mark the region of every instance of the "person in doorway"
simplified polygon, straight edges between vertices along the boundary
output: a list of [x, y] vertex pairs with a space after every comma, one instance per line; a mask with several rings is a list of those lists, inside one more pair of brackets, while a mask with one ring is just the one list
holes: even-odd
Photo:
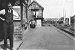
[[30, 23], [30, 28], [35, 28], [36, 24], [35, 26], [35, 20], [31, 20]]

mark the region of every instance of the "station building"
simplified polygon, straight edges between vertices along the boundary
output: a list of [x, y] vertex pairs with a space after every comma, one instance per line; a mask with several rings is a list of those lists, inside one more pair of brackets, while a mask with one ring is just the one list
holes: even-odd
[[30, 2], [32, 1], [30, 0], [26, 3], [28, 4], [27, 6], [25, 2], [22, 3], [22, 5], [20, 5], [20, 0], [17, 0], [14, 5], [13, 8], [14, 13], [13, 13], [14, 27], [14, 36], [17, 37], [22, 38], [23, 37], [22, 28], [23, 30], [22, 26], [24, 23], [26, 26], [28, 21], [28, 24], [30, 20], [35, 20], [36, 24], [37, 27], [41, 27], [42, 26], [43, 18], [43, 12], [44, 8], [38, 3], [36, 2], [38, 1], [34, 1]]

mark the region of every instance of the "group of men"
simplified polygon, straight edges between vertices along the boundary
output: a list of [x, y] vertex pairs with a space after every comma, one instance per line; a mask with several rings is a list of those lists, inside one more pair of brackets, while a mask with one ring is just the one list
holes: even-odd
[[[9, 4], [8, 2], [4, 2], [7, 4], [2, 3], [2, 0], [0, 0], [0, 31], [3, 31], [2, 33], [0, 32], [0, 34], [3, 34], [4, 45], [1, 47], [5, 50], [7, 50], [8, 47], [10, 50], [13, 50], [13, 35], [14, 29], [13, 20], [13, 16], [12, 5], [9, 1]], [[11, 45], [6, 44], [8, 43], [7, 40], [8, 38], [10, 42], [9, 44]], [[3, 27], [2, 28], [2, 26], [3, 26]]]

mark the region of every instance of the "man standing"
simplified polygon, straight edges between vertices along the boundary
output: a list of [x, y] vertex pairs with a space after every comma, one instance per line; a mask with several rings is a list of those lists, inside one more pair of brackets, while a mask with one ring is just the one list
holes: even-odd
[[14, 30], [13, 19], [13, 12], [11, 8], [12, 8], [12, 7], [11, 3], [8, 4], [8, 8], [5, 12], [6, 17], [5, 15], [6, 19], [4, 23], [4, 29], [5, 27], [4, 32], [5, 33], [4, 40], [4, 44], [6, 50], [7, 47], [7, 39], [11, 40], [10, 41], [10, 50], [14, 49], [13, 48], [13, 34]]
[[[5, 8], [5, 10], [1, 10], [1, 12], [4, 12], [0, 14], [4, 14], [2, 15], [2, 18], [1, 18], [4, 22], [3, 22], [3, 29], [4, 29], [4, 50], [7, 50], [7, 46], [9, 46], [7, 45], [7, 39], [9, 39], [10, 42], [10, 50], [13, 50], [13, 32], [14, 32], [14, 25], [13, 25], [13, 11], [12, 11], [12, 6], [11, 3], [9, 3], [7, 4], [7, 8]], [[5, 13], [4, 13], [5, 12]]]

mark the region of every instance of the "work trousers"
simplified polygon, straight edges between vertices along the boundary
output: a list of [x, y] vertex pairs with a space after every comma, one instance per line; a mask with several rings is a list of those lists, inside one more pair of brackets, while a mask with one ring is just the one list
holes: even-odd
[[6, 49], [8, 44], [7, 43], [7, 39], [9, 39], [9, 40], [10, 44], [9, 42], [10, 46], [10, 49], [14, 48], [13, 47], [13, 37], [14, 27], [13, 23], [11, 24], [5, 22], [3, 23], [4, 29], [4, 46]]

